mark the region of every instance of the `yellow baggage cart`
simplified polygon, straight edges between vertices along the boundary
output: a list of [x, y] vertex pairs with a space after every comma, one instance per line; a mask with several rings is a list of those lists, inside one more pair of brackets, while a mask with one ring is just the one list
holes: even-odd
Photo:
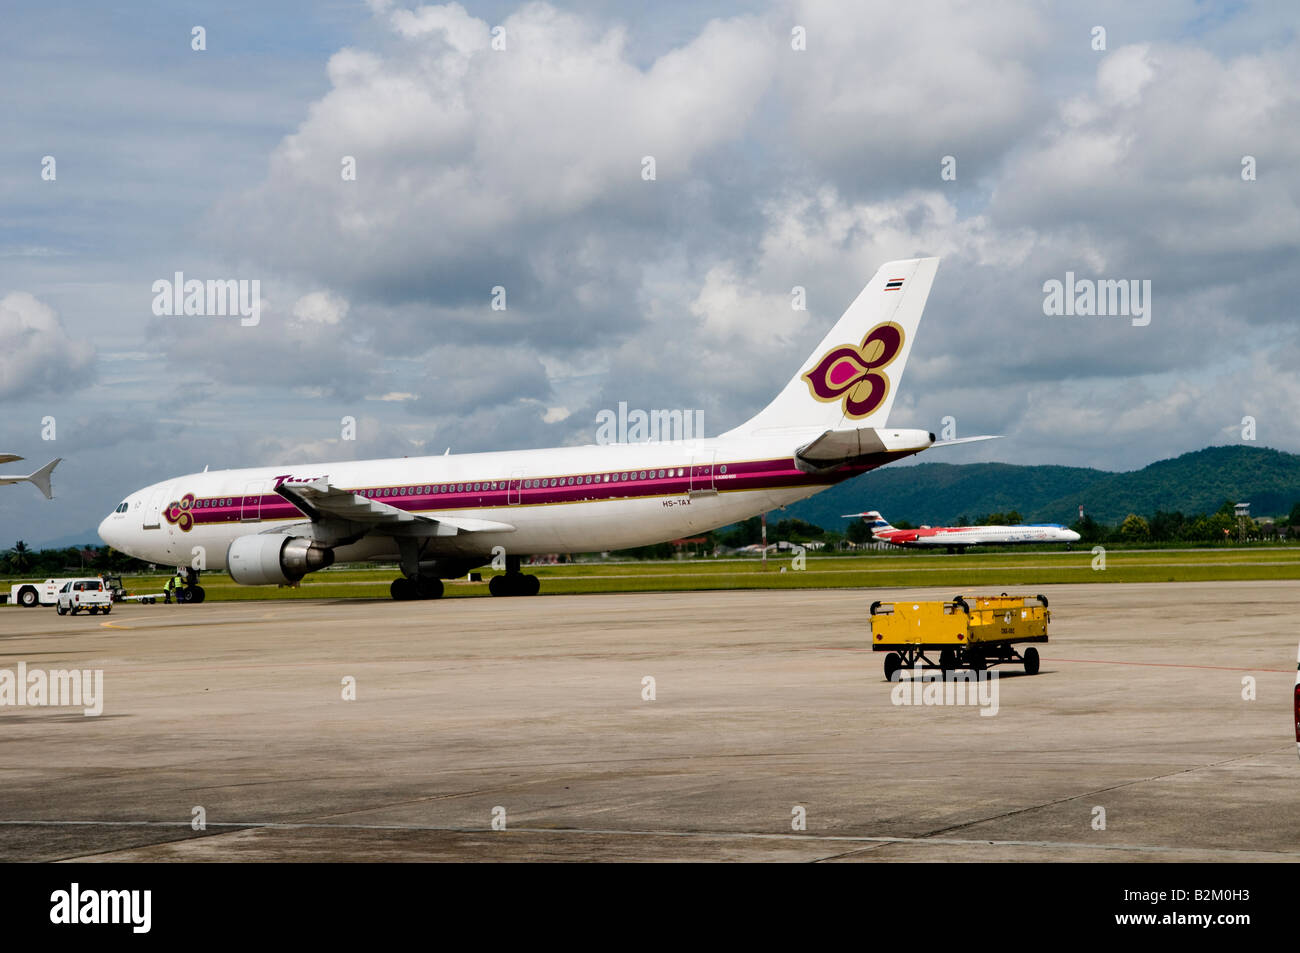
[[[1022, 643], [1047, 643], [1050, 613], [1046, 596], [1011, 596], [1005, 593], [998, 596], [956, 596], [950, 601], [874, 602], [871, 607], [872, 651], [885, 652], [884, 673], [888, 680], [902, 667], [949, 670], [967, 668], [978, 672], [992, 665], [1011, 662], [1023, 663], [1026, 674], [1037, 674], [1040, 662], [1038, 650], [1031, 646], [1021, 652], [1014, 647]], [[926, 654], [938, 652], [936, 660]]]

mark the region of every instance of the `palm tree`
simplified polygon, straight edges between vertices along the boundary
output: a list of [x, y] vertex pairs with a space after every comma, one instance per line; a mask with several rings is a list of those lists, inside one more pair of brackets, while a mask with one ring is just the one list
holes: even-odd
[[19, 540], [6, 556], [14, 572], [21, 573], [25, 571], [30, 567], [32, 562], [31, 551], [24, 541]]

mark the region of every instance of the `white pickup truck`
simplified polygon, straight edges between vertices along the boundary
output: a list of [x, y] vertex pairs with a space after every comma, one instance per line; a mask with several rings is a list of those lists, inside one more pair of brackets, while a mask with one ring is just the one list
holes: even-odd
[[35, 607], [39, 605], [56, 605], [58, 594], [66, 583], [73, 581], [73, 577], [47, 579], [43, 582], [25, 582], [12, 585], [9, 597], [9, 601], [24, 607]]
[[111, 612], [112, 604], [112, 593], [99, 578], [70, 579], [59, 591], [57, 597], [57, 614], [62, 615], [70, 613], [74, 615], [86, 608], [92, 616], [102, 611], [105, 615]]

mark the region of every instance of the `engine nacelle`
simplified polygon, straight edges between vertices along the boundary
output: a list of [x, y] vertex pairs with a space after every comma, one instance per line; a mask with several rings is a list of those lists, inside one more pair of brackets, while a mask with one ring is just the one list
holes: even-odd
[[333, 549], [317, 545], [310, 538], [271, 534], [254, 534], [235, 538], [227, 551], [227, 567], [232, 579], [242, 585], [274, 585], [294, 583], [310, 572], [331, 566], [335, 557]]

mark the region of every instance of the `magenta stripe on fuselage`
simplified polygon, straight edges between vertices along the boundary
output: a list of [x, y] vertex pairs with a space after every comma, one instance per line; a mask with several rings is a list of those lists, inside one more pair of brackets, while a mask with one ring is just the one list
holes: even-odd
[[[576, 482], [572, 485], [510, 487], [510, 480], [470, 481], [498, 488], [424, 493], [424, 486], [435, 487], [465, 485], [462, 480], [455, 483], [418, 484], [419, 493], [398, 491], [416, 489], [410, 484], [357, 488], [357, 492], [396, 508], [412, 511], [507, 507], [513, 505], [539, 505], [685, 494], [695, 485], [711, 482], [713, 489], [726, 492], [832, 485], [912, 453], [908, 451], [895, 454], [881, 454], [878, 462], [846, 466], [824, 474], [809, 474], [793, 466], [792, 458], [717, 464], [711, 477], [706, 473], [693, 478], [689, 468], [681, 475], [658, 477], [637, 478], [604, 482], [605, 471], [590, 483]], [[191, 512], [196, 523], [211, 524], [241, 521], [245, 507], [257, 511], [261, 520], [306, 518], [304, 514], [277, 493], [252, 497], [221, 497], [232, 502], [218, 506], [199, 506], [213, 498], [199, 499]], [[524, 478], [521, 483], [568, 479], [568, 473], [564, 477]], [[518, 498], [518, 503], [509, 502], [512, 494]]]

